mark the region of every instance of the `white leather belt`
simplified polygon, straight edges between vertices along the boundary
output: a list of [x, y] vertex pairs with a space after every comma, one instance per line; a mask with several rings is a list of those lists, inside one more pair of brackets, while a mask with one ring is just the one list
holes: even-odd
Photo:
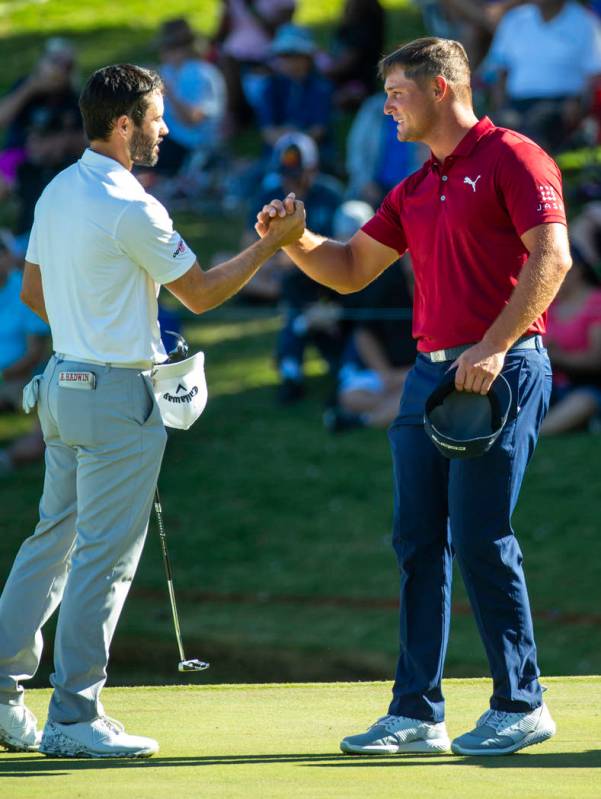
[[[443, 349], [430, 352], [420, 352], [420, 354], [426, 357], [432, 362], [436, 363], [454, 360], [475, 344], [467, 344], [451, 348]], [[542, 347], [542, 338], [536, 334], [525, 336], [517, 340], [507, 352], [524, 349], [536, 349]]]
[[89, 358], [85, 358], [64, 353], [58, 353], [54, 353], [58, 359], [65, 361], [71, 361], [77, 363], [85, 363], [98, 365], [107, 367], [116, 368], [135, 369], [144, 370], [151, 369], [154, 365], [152, 361], [122, 362], [108, 362], [96, 360]]

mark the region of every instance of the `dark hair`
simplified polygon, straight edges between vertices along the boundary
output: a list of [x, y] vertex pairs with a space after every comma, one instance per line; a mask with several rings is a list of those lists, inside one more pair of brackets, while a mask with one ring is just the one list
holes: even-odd
[[149, 104], [148, 95], [157, 92], [161, 92], [163, 88], [162, 80], [156, 72], [138, 66], [127, 64], [118, 64], [102, 68], [93, 73], [82, 90], [79, 100], [79, 104], [86, 134], [89, 140], [107, 140], [119, 116], [128, 115], [138, 128], [141, 124]]
[[422, 84], [427, 79], [442, 75], [458, 95], [471, 96], [471, 73], [467, 54], [462, 44], [453, 40], [434, 37], [425, 37], [417, 39], [402, 46], [390, 54], [383, 57], [380, 61], [378, 66], [380, 78], [385, 79], [391, 70], [399, 67], [404, 70], [406, 78]]

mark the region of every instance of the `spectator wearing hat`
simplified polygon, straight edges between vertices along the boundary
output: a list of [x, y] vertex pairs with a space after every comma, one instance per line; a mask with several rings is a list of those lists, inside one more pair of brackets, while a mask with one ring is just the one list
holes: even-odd
[[332, 93], [332, 84], [317, 71], [315, 63], [316, 44], [309, 30], [289, 23], [279, 29], [271, 45], [270, 51], [273, 59], [273, 74], [266, 79], [255, 108], [263, 139], [269, 151], [285, 132], [298, 131], [311, 136], [318, 145], [323, 157], [323, 148], [330, 144], [329, 140]]
[[252, 93], [256, 74], [265, 74], [271, 40], [279, 26], [291, 21], [296, 7], [296, 0], [222, 0], [222, 14], [218, 30], [214, 39], [219, 51], [219, 62], [224, 74], [227, 85], [228, 105], [228, 116], [232, 130], [248, 125], [251, 118], [251, 110], [246, 97], [247, 93]]
[[65, 39], [54, 37], [47, 40], [44, 50], [37, 64], [29, 75], [18, 80], [0, 102], [0, 129], [5, 129], [4, 149], [0, 154], [0, 178], [9, 188], [15, 183], [17, 167], [27, 158], [26, 141], [30, 129], [42, 115], [62, 118], [65, 127], [71, 130], [76, 143], [74, 147], [76, 158], [82, 139], [82, 127], [78, 104], [78, 95], [75, 89], [75, 55], [72, 45]]
[[590, 11], [572, 0], [538, 0], [508, 11], [497, 28], [485, 64], [485, 71], [496, 71], [495, 102], [499, 124], [506, 124], [516, 128], [544, 146], [556, 150], [564, 145], [566, 139], [578, 126], [589, 110], [593, 87], [601, 75], [601, 23]]
[[[337, 369], [344, 341], [339, 326], [331, 319], [319, 314], [307, 314], [308, 309], [331, 302], [334, 293], [315, 282], [296, 269], [288, 257], [283, 252], [271, 261], [270, 269], [265, 280], [254, 279], [246, 286], [245, 295], [254, 299], [281, 300], [284, 310], [285, 322], [277, 337], [276, 350], [276, 362], [280, 378], [277, 398], [284, 404], [293, 402], [305, 395], [303, 363], [305, 348], [312, 343], [317, 347], [331, 369]], [[274, 194], [294, 192], [297, 198], [303, 201], [317, 227], [323, 235], [333, 235], [333, 218], [343, 199], [343, 187], [336, 179], [319, 171], [319, 157], [316, 145], [310, 137], [301, 133], [287, 133], [276, 142], [272, 158], [272, 169], [264, 179], [261, 193], [252, 204], [254, 210], [268, 202]], [[254, 216], [249, 221], [249, 238], [255, 221]]]
[[203, 58], [204, 43], [183, 17], [165, 21], [161, 28], [158, 41], [161, 63], [159, 71], [165, 85], [165, 121], [170, 133], [162, 143], [160, 159], [157, 168], [164, 174], [173, 175], [179, 171], [187, 157], [193, 153], [205, 163], [217, 150], [220, 143], [222, 122], [225, 113], [226, 95], [225, 81], [217, 68]]

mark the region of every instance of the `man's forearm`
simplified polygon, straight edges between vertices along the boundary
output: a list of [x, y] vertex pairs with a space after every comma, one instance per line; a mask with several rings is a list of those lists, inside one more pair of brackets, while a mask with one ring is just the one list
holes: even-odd
[[277, 242], [261, 238], [245, 249], [238, 255], [206, 271], [202, 271], [198, 263], [182, 277], [165, 285], [188, 309], [197, 314], [203, 313], [218, 306], [236, 294], [254, 275], [263, 264], [276, 253], [279, 248]]
[[483, 341], [501, 351], [506, 351], [548, 307], [556, 295], [570, 265], [569, 261], [561, 257], [550, 258], [546, 253], [532, 254], [522, 269], [519, 280], [508, 303], [484, 336]]
[[258, 240], [237, 256], [212, 268], [204, 273], [201, 302], [203, 312], [216, 307], [230, 298], [249, 281], [263, 264], [276, 253], [278, 248], [268, 241]]
[[314, 280], [342, 294], [349, 293], [356, 290], [354, 280], [353, 259], [349, 247], [342, 243], [328, 239], [307, 230], [298, 242], [284, 250], [294, 263], [308, 276]]

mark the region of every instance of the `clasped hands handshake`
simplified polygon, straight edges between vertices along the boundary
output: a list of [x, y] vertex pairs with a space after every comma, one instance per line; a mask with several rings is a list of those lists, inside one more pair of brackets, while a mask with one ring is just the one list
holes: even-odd
[[294, 244], [303, 234], [305, 230], [305, 213], [304, 204], [295, 198], [295, 194], [291, 193], [283, 200], [274, 199], [257, 214], [257, 221], [255, 225], [256, 232], [262, 239], [270, 240], [277, 249]]

